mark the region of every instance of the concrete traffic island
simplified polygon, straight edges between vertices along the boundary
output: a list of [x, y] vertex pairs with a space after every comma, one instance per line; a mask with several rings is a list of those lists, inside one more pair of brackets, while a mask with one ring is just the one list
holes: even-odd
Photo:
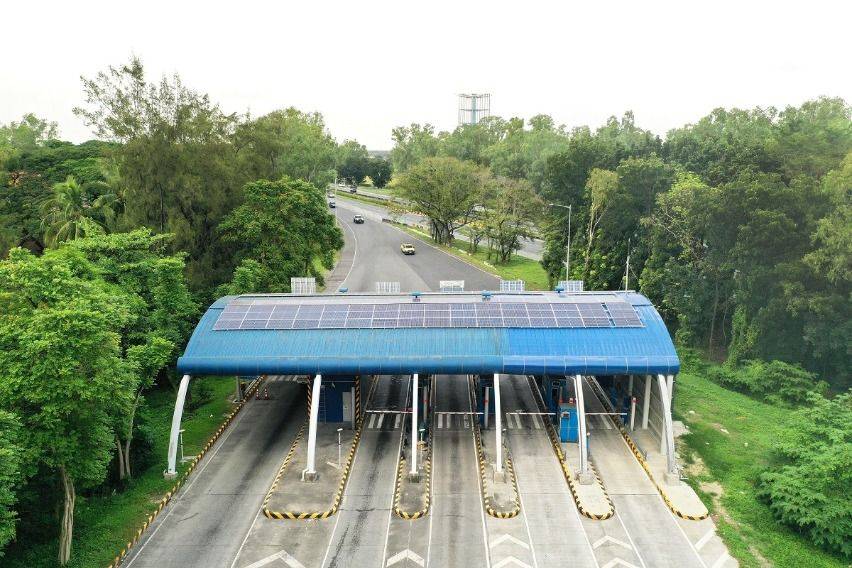
[[675, 475], [669, 474], [667, 470], [667, 458], [659, 449], [659, 440], [653, 437], [650, 430], [636, 430], [632, 435], [647, 455], [640, 461], [651, 479], [656, 486], [666, 504], [677, 516], [689, 520], [701, 520], [709, 516], [709, 511], [691, 487]]
[[562, 467], [579, 510], [584, 516], [597, 520], [609, 519], [614, 513], [614, 506], [593, 463], [589, 463], [590, 475], [586, 483], [581, 482], [578, 473], [580, 466], [579, 451], [576, 444], [565, 443], [560, 446], [563, 453]]
[[432, 479], [432, 452], [431, 435], [426, 441], [417, 443], [418, 447], [418, 466], [417, 471], [413, 476], [410, 471], [411, 455], [411, 446], [404, 447], [399, 461], [394, 498], [394, 512], [398, 517], [408, 520], [415, 520], [426, 516], [430, 510]]
[[303, 480], [303, 472], [307, 466], [307, 445], [304, 439], [308, 426], [303, 427], [285, 458], [273, 483], [264, 501], [263, 510], [266, 517], [273, 519], [319, 519], [329, 517], [337, 511], [350, 471], [360, 437], [360, 429], [355, 431], [344, 428], [338, 433], [338, 429], [345, 425], [338, 423], [319, 423], [317, 430], [316, 453], [316, 476], [311, 476], [314, 480]]
[[490, 516], [501, 519], [508, 519], [517, 516], [521, 511], [520, 499], [514, 467], [507, 448], [504, 443], [502, 453], [505, 459], [499, 472], [496, 466], [497, 452], [486, 448], [483, 443], [478, 421], [474, 420], [474, 433], [479, 465], [483, 503], [486, 511]]

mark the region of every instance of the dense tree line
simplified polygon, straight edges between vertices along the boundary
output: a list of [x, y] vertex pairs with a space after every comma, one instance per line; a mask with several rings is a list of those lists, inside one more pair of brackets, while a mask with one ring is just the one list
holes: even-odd
[[150, 425], [140, 422], [147, 391], [173, 387], [172, 366], [194, 326], [200, 310], [216, 293], [287, 292], [291, 276], [322, 276], [342, 244], [342, 234], [329, 213], [324, 194], [347, 155], [328, 133], [321, 115], [287, 108], [257, 118], [225, 113], [205, 95], [185, 87], [177, 75], [148, 83], [140, 60], [83, 79], [84, 104], [74, 111], [91, 126], [99, 140], [78, 144], [59, 141], [56, 126], [32, 115], [0, 127], [0, 377], [0, 552], [20, 532], [27, 540], [57, 539], [59, 564], [67, 564], [72, 551], [74, 515], [79, 495], [124, 489], [138, 471], [152, 467], [164, 457], [151, 455]]

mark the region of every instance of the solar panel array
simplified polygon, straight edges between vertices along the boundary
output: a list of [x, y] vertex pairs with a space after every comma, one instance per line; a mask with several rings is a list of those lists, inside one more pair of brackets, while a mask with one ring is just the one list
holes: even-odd
[[390, 328], [607, 328], [644, 327], [633, 307], [624, 301], [572, 303], [518, 303], [493, 301], [474, 303], [427, 303], [423, 302], [380, 304], [345, 304], [273, 303], [267, 302], [247, 303], [231, 302], [222, 312], [214, 325], [214, 330], [274, 329], [279, 330], [301, 329]]

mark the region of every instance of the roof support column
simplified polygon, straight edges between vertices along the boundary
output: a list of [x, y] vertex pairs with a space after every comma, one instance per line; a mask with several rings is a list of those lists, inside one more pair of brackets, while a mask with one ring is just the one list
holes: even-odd
[[176, 462], [182, 416], [187, 391], [191, 376], [187, 374], [182, 377], [179, 387], [173, 415], [168, 452], [168, 464], [167, 469], [164, 475], [167, 479], [173, 479], [176, 475]]
[[[671, 475], [677, 475], [671, 411], [670, 406], [670, 393], [668, 387], [668, 382], [666, 376], [660, 374], [657, 375], [662, 407], [663, 419], [663, 438], [667, 460], [667, 473]], [[670, 380], [673, 381], [673, 376], [669, 375]]]
[[583, 385], [584, 381], [582, 375], [578, 374], [574, 376], [575, 393], [577, 398], [576, 402], [578, 417], [578, 423], [579, 429], [578, 442], [580, 458], [580, 467], [579, 478], [582, 484], [587, 480], [592, 480], [589, 474], [588, 461], [588, 441], [586, 427]]
[[642, 429], [647, 429], [648, 427], [650, 405], [651, 387], [652, 378], [651, 375], [644, 375], [644, 385], [645, 387], [643, 401], [642, 425]]
[[502, 455], [502, 426], [501, 407], [500, 384], [500, 374], [494, 373], [494, 392], [495, 414], [495, 431], [496, 439], [495, 443], [496, 459], [495, 469], [498, 474], [502, 473], [503, 456]]
[[414, 373], [412, 377], [412, 384], [411, 399], [412, 403], [411, 426], [411, 465], [410, 476], [416, 476], [417, 472], [418, 435], [418, 374]]
[[315, 460], [316, 434], [317, 434], [319, 403], [321, 394], [321, 385], [322, 379], [319, 373], [314, 378], [312, 392], [309, 422], [309, 429], [307, 459], [307, 466], [302, 475], [303, 481], [316, 481]]

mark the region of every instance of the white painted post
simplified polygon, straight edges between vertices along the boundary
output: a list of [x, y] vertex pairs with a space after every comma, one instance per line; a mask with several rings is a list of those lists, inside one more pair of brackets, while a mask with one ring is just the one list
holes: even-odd
[[578, 374], [574, 376], [575, 384], [575, 389], [579, 431], [578, 439], [580, 458], [580, 476], [588, 476], [588, 453], [586, 429], [585, 416], [583, 386], [583, 376]]
[[667, 469], [668, 473], [673, 474], [677, 473], [675, 457], [672, 421], [669, 400], [666, 391], [668, 389], [666, 376], [660, 374], [658, 377], [658, 383], [660, 391], [663, 417], [663, 444], [667, 459]]
[[484, 387], [484, 428], [487, 429], [489, 420], [489, 412], [490, 396], [489, 398], [490, 391], [490, 387]]
[[633, 374], [629, 376], [628, 391], [628, 396], [631, 397], [633, 396], [634, 378]]
[[634, 431], [635, 418], [636, 404], [636, 397], [631, 396], [630, 422], [630, 428], [631, 432]]
[[500, 387], [500, 375], [496, 373], [494, 375], [494, 389], [495, 411], [496, 461], [496, 473], [502, 473], [502, 427]]
[[312, 477], [316, 475], [315, 466], [315, 452], [319, 405], [321, 393], [321, 383], [322, 379], [320, 374], [316, 374], [313, 383], [310, 414], [307, 459], [307, 466], [303, 474], [303, 480]]
[[191, 377], [188, 374], [183, 376], [180, 383], [173, 414], [168, 452], [168, 459], [167, 470], [165, 473], [165, 478], [173, 478], [176, 474], [176, 463], [180, 432], [180, 428], [185, 399]]
[[651, 394], [651, 375], [645, 375], [645, 386], [643, 402], [642, 430], [648, 428], [650, 396]]
[[417, 471], [417, 456], [418, 448], [417, 448], [418, 432], [418, 373], [413, 374], [412, 401], [411, 436], [411, 475], [416, 475]]
[[422, 391], [422, 400], [423, 418], [424, 424], [428, 424], [428, 384], [424, 384]]
[[667, 375], [666, 379], [668, 396], [669, 403], [670, 409], [672, 404], [673, 396], [673, 389], [674, 375]]

